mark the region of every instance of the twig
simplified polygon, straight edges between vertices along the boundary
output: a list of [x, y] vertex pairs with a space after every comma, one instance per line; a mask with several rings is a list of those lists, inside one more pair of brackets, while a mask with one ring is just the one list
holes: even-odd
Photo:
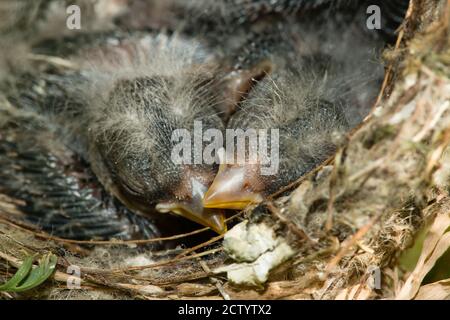
[[368, 175], [375, 170], [381, 167], [387, 161], [387, 157], [383, 157], [375, 161], [368, 165], [363, 169], [355, 173], [348, 178], [349, 183], [350, 182], [354, 182], [364, 176]]
[[291, 183], [272, 194], [267, 197], [267, 201], [271, 201], [286, 192], [295, 188], [301, 184], [304, 181], [308, 179], [313, 176], [325, 167], [334, 161], [334, 155], [325, 160], [321, 165], [320, 165], [313, 170], [309, 172], [295, 181]]
[[[157, 263], [152, 264], [148, 265], [123, 268], [122, 268], [107, 270], [108, 273], [120, 273], [128, 271], [136, 271], [154, 268], [158, 268], [159, 267], [168, 265], [173, 264], [177, 262], [195, 259], [204, 256], [213, 254], [219, 252], [223, 250], [223, 248], [216, 248], [218, 249], [214, 249], [203, 252], [198, 254], [192, 255], [186, 257], [176, 258]], [[87, 271], [99, 271], [102, 273], [106, 271], [104, 270], [94, 269], [84, 269]]]
[[[5, 217], [0, 217], [0, 222], [2, 222], [18, 229], [31, 233], [36, 237], [57, 242], [73, 244], [79, 244], [102, 245], [128, 245], [132, 244], [139, 245], [180, 239], [195, 235], [210, 230], [209, 226], [204, 228], [195, 230], [187, 233], [166, 237], [157, 238], [141, 240], [115, 240], [111, 241], [95, 240], [78, 240], [66, 239], [49, 235], [49, 234], [39, 231], [31, 230], [29, 226], [23, 224], [17, 221], [13, 221]], [[236, 214], [231, 217], [226, 219], [226, 223], [236, 218], [242, 214], [242, 212]]]
[[219, 236], [211, 238], [211, 239], [198, 245], [191, 248], [186, 249], [186, 250], [175, 257], [175, 259], [178, 258], [180, 258], [189, 254], [195, 251], [220, 240], [224, 238], [224, 235], [219, 235]]
[[[224, 300], [231, 300], [231, 299], [230, 295], [226, 292], [222, 284], [219, 280], [212, 276], [209, 277], [209, 278], [211, 282], [215, 285], [219, 292], [222, 296]], [[207, 274], [212, 274], [211, 270], [210, 269], [206, 263], [204, 261], [200, 260], [199, 262], [201, 266]]]
[[297, 227], [294, 223], [290, 221], [280, 214], [279, 209], [274, 206], [272, 202], [268, 202], [267, 204], [266, 202], [266, 206], [271, 213], [280, 221], [288, 227], [293, 233], [297, 235], [299, 239], [307, 240], [308, 241], [312, 243], [316, 242], [308, 236], [304, 231]]
[[349, 251], [351, 247], [358, 244], [359, 240], [361, 240], [366, 234], [372, 228], [375, 223], [377, 223], [382, 216], [382, 214], [378, 214], [371, 219], [366, 225], [362, 227], [353, 235], [349, 239], [345, 240], [342, 247], [337, 254], [328, 264], [326, 268], [327, 273], [331, 272], [337, 265], [345, 255]]
[[[386, 72], [380, 92], [376, 101], [375, 106], [378, 106], [385, 95], [389, 83], [392, 79], [394, 64], [395, 63], [390, 63]], [[397, 38], [394, 50], [398, 51], [403, 40], [404, 35], [405, 33], [404, 26], [403, 24], [400, 28], [398, 37]], [[410, 1], [410, 4], [404, 19], [403, 21], [406, 21], [412, 15], [414, 6], [414, 1]]]
[[341, 164], [343, 150], [341, 149], [336, 153], [335, 160], [335, 164], [333, 169], [330, 175], [329, 184], [329, 196], [327, 208], [328, 213], [327, 216], [327, 220], [325, 226], [326, 230], [329, 231], [332, 229], [333, 223], [334, 204], [335, 198], [335, 187], [337, 183], [338, 176], [338, 172]]

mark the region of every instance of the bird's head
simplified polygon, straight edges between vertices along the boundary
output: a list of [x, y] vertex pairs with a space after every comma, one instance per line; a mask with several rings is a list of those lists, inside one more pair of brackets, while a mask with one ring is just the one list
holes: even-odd
[[[192, 162], [180, 163], [174, 160], [174, 149], [180, 141], [174, 138], [174, 133], [178, 130], [193, 134], [189, 136], [194, 140], [194, 121], [201, 121], [204, 130], [211, 128], [222, 130], [223, 124], [212, 105], [215, 101], [211, 80], [188, 71], [174, 77], [167, 75], [155, 75], [117, 81], [115, 86], [102, 101], [103, 108], [97, 108], [89, 123], [90, 137], [90, 152], [96, 173], [106, 188], [131, 209], [144, 214], [150, 214], [171, 212], [210, 228], [220, 234], [226, 231], [223, 210], [203, 209], [203, 197], [208, 187], [212, 182], [217, 169], [216, 165], [195, 164], [193, 156], [186, 158]], [[188, 148], [182, 151], [190, 154], [193, 141], [188, 141]]]
[[[307, 75], [305, 71], [302, 76], [285, 71], [278, 71], [278, 73], [265, 78], [254, 85], [248, 96], [239, 106], [227, 125], [227, 130], [246, 132], [245, 146], [240, 153], [246, 157], [238, 161], [239, 154], [233, 154], [226, 150], [226, 155], [213, 182], [204, 197], [204, 208], [236, 209], [241, 210], [252, 204], [260, 203], [267, 197], [293, 182], [328, 158], [336, 149], [336, 138], [349, 128], [338, 98], [324, 95], [323, 89], [327, 84], [326, 76], [321, 78], [319, 73]], [[260, 134], [261, 130], [265, 132], [264, 136], [257, 135], [252, 148], [248, 136], [251, 129]], [[257, 149], [257, 156], [251, 156], [251, 151]]]

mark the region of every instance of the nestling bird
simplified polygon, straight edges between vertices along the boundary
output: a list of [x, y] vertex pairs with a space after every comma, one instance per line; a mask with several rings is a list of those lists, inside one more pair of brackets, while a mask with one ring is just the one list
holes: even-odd
[[[220, 104], [213, 56], [194, 41], [188, 41], [179, 36], [153, 35], [146, 33], [126, 33], [124, 37], [117, 33], [110, 35], [89, 36], [82, 41], [82, 50], [64, 56], [64, 47], [70, 47], [70, 40], [66, 39], [60, 44], [53, 44], [70, 69], [61, 71], [50, 63], [36, 75], [23, 75], [16, 90], [20, 94], [9, 99], [24, 112], [34, 113], [48, 122], [55, 138], [54, 145], [61, 145], [75, 153], [83, 162], [90, 164], [90, 169], [106, 190], [124, 204], [127, 209], [142, 215], [149, 215], [157, 219], [162, 216], [155, 211], [172, 212], [209, 227], [220, 233], [226, 229], [222, 210], [203, 210], [201, 198], [215, 175], [216, 167], [209, 165], [177, 165], [170, 159], [174, 143], [171, 136], [175, 129], [191, 130], [195, 120], [201, 120], [204, 128], [223, 129], [223, 124], [215, 107]], [[20, 193], [26, 182], [18, 179], [13, 184], [14, 176], [21, 175], [27, 179], [38, 178], [37, 171], [35, 177], [29, 177], [19, 169], [9, 165], [7, 175], [0, 183], [2, 193], [21, 198]], [[0, 157], [9, 162], [8, 153], [11, 148], [5, 148]], [[47, 43], [42, 49], [34, 49], [42, 55], [51, 46]], [[46, 176], [46, 185], [52, 185], [54, 176]], [[60, 215], [68, 215], [67, 210], [61, 208]], [[52, 158], [59, 156], [51, 151]], [[96, 39], [91, 45], [89, 39]], [[50, 194], [50, 190], [41, 196]], [[64, 198], [67, 203], [72, 201]]]
[[[108, 22], [115, 27], [106, 32], [80, 32], [64, 37], [54, 33], [48, 39], [41, 35], [28, 56], [29, 70], [16, 70], [13, 81], [1, 85], [6, 97], [0, 104], [0, 194], [5, 195], [26, 219], [59, 236], [82, 239], [119, 237], [125, 239], [157, 237], [165, 224], [165, 230], [174, 230], [179, 221], [174, 222], [164, 213], [171, 212], [208, 227], [219, 233], [226, 231], [223, 209], [241, 209], [250, 203], [262, 201], [266, 196], [308, 172], [333, 153], [340, 137], [366, 117], [384, 72], [378, 56], [386, 41], [377, 31], [362, 30], [365, 23], [365, 1], [245, 0], [198, 1], [192, 2], [173, 0], [158, 6], [159, 1], [125, 0], [119, 2], [134, 4], [128, 13]], [[171, 158], [175, 142], [172, 136], [175, 129], [193, 130], [194, 121], [201, 121], [204, 129], [280, 129], [279, 172], [271, 175], [260, 175], [260, 164], [227, 165], [175, 164]], [[159, 19], [155, 13], [148, 22], [145, 16], [134, 22], [126, 21], [147, 7], [158, 7], [165, 13], [172, 11], [170, 19]], [[38, 9], [40, 19], [44, 19], [54, 0], [47, 0]], [[23, 20], [8, 22], [8, 28]]]
[[[324, 11], [310, 19], [305, 19], [297, 23], [282, 21], [278, 39], [293, 46], [288, 50], [279, 50], [279, 47], [267, 47], [266, 54], [259, 64], [268, 65], [265, 77], [256, 76], [253, 85], [227, 124], [227, 128], [244, 130], [253, 129], [279, 130], [279, 168], [278, 173], [268, 175], [261, 173], [263, 158], [252, 162], [247, 148], [246, 162], [242, 164], [222, 164], [213, 183], [205, 195], [204, 206], [210, 208], [243, 209], [249, 204], [261, 202], [268, 196], [304, 175], [332, 155], [343, 136], [352, 128], [361, 122], [368, 113], [378, 93], [384, 74], [379, 55], [385, 45], [385, 39], [378, 33], [368, 31], [365, 22], [367, 9], [363, 6], [349, 11], [331, 11], [335, 14]], [[278, 152], [268, 143], [269, 152]]]

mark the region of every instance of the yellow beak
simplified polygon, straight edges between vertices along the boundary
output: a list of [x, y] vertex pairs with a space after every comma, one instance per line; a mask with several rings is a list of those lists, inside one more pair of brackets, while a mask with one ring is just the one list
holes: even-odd
[[227, 226], [225, 222], [225, 215], [223, 210], [206, 209], [202, 208], [200, 210], [188, 202], [177, 202], [173, 203], [161, 203], [156, 206], [157, 210], [162, 213], [166, 213], [171, 212], [181, 216], [195, 222], [199, 224], [210, 228], [217, 233], [222, 234], [227, 231]]
[[171, 202], [166, 202], [157, 204], [156, 208], [159, 212], [164, 213], [172, 212], [197, 223], [210, 228], [221, 235], [227, 231], [227, 226], [225, 220], [225, 215], [224, 210], [206, 209], [203, 206], [203, 199], [206, 189], [201, 183], [194, 179], [191, 179], [192, 192], [190, 200]]
[[204, 196], [203, 205], [205, 208], [228, 209], [242, 210], [251, 204], [259, 203], [263, 201], [263, 197], [259, 192], [255, 191], [255, 187], [252, 183], [245, 166], [233, 167], [222, 164], [212, 184]]

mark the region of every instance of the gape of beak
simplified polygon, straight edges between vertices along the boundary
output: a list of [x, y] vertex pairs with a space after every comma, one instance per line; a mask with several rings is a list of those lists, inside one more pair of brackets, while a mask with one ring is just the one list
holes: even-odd
[[264, 189], [264, 185], [259, 176], [259, 165], [255, 164], [237, 165], [231, 165], [221, 164], [218, 172], [212, 184], [204, 196], [203, 205], [205, 208], [226, 209], [231, 209], [240, 210], [245, 209], [248, 205], [262, 202], [264, 200], [262, 193]]
[[194, 178], [191, 178], [191, 196], [188, 200], [163, 202], [156, 205], [156, 210], [162, 213], [167, 213], [171, 212], [202, 225], [210, 228], [221, 235], [227, 231], [227, 226], [225, 220], [225, 215], [224, 210], [210, 209], [205, 209], [203, 206], [203, 198], [207, 188], [200, 182]]

